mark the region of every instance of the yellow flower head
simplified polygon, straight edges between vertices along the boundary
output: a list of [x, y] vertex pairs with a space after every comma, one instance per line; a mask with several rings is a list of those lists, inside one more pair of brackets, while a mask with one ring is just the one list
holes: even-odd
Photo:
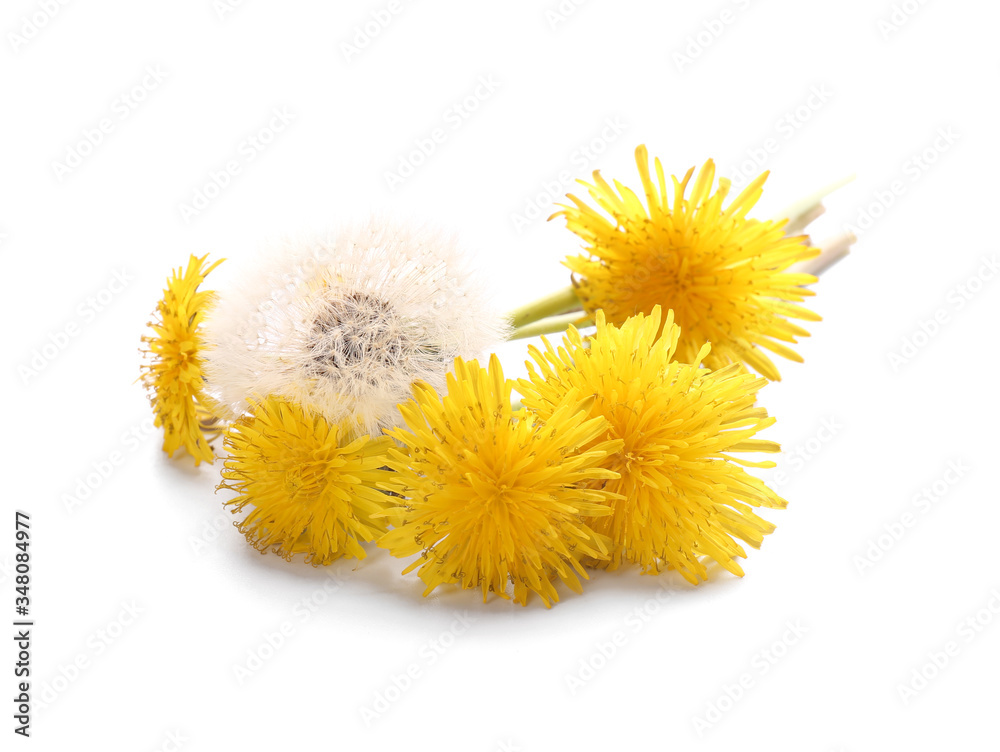
[[459, 583], [463, 589], [481, 588], [484, 601], [490, 591], [507, 598], [507, 583], [513, 583], [513, 598], [524, 606], [530, 590], [538, 594], [547, 606], [559, 599], [553, 581], [556, 576], [578, 593], [582, 587], [577, 575], [587, 578], [581, 557], [606, 558], [608, 542], [580, 520], [582, 515], [596, 518], [610, 513], [606, 490], [580, 487], [586, 481], [596, 486], [618, 476], [600, 466], [617, 445], [601, 437], [608, 432], [604, 419], [587, 417], [587, 404], [568, 392], [543, 421], [522, 409], [511, 409], [512, 382], [504, 378], [497, 356], [492, 356], [487, 370], [474, 361], [455, 360], [455, 373], [447, 378], [448, 395], [442, 398], [425, 383], [414, 386], [414, 399], [399, 407], [407, 426], [390, 432], [408, 451], [390, 450], [390, 466], [397, 472], [391, 488], [405, 498], [393, 515], [397, 527], [385, 535], [378, 543], [400, 557], [422, 553], [403, 573], [417, 569], [429, 592], [442, 583]]
[[202, 362], [203, 341], [200, 329], [206, 313], [214, 300], [214, 292], [198, 290], [206, 276], [220, 264], [221, 260], [207, 266], [207, 255], [200, 258], [191, 255], [186, 270], [180, 266], [168, 280], [163, 296], [156, 309], [156, 319], [148, 324], [155, 335], [143, 337], [149, 362], [143, 366], [142, 380], [149, 392], [155, 415], [155, 424], [164, 430], [163, 450], [171, 457], [182, 445], [198, 464], [203, 460], [212, 463], [214, 456], [208, 438], [214, 419], [206, 408]]
[[641, 145], [635, 152], [647, 206], [630, 189], [615, 181], [614, 189], [595, 171], [593, 185], [583, 183], [606, 216], [570, 194], [572, 205], [552, 216], [565, 216], [568, 228], [584, 240], [587, 255], [568, 258], [565, 263], [574, 273], [577, 293], [589, 315], [603, 309], [609, 322], [619, 325], [636, 313], [650, 313], [656, 304], [673, 310], [682, 333], [677, 346], [677, 359], [691, 364], [706, 341], [713, 345], [704, 364], [715, 369], [734, 362], [745, 363], [772, 381], [781, 378], [776, 366], [760, 348], [801, 363], [801, 356], [785, 344], [809, 333], [787, 319], [820, 320], [815, 314], [796, 304], [814, 293], [801, 287], [816, 281], [815, 276], [785, 272], [791, 264], [818, 256], [820, 250], [803, 244], [804, 237], [787, 237], [783, 231], [786, 221], [757, 221], [746, 216], [760, 198], [767, 173], [762, 174], [724, 208], [732, 182], [722, 177], [714, 193], [715, 164], [709, 159], [696, 176], [690, 197], [684, 198], [695, 168], [690, 169], [681, 181], [672, 176], [673, 196], [670, 200], [661, 161], [655, 160], [656, 184], [650, 176], [647, 149]]
[[306, 562], [322, 566], [342, 557], [364, 559], [366, 554], [359, 541], [371, 541], [387, 529], [381, 516], [390, 498], [376, 488], [392, 474], [385, 468], [390, 439], [382, 437], [345, 438], [345, 429], [289, 401], [268, 396], [227, 429], [224, 446], [231, 453], [224, 466], [220, 487], [240, 494], [226, 503], [235, 514], [250, 506], [251, 511], [238, 526], [253, 546], [263, 553], [269, 549], [289, 560], [297, 553], [306, 554]]
[[[621, 439], [619, 451], [609, 454], [604, 467], [621, 475], [604, 486], [615, 494], [610, 503], [614, 514], [587, 521], [599, 532], [611, 536], [613, 546], [608, 568], [616, 568], [623, 560], [639, 564], [646, 574], [672, 567], [693, 584], [708, 576], [700, 557], [709, 557], [737, 576], [744, 574], [733, 558], [746, 556], [736, 538], [757, 547], [774, 526], [752, 513], [754, 507], [783, 508], [787, 503], [739, 466], [772, 467], [770, 462], [751, 463], [728, 456], [733, 452], [778, 452], [778, 444], [752, 438], [773, 422], [764, 409], [755, 407], [756, 392], [767, 382], [735, 364], [714, 371], [674, 361], [674, 355], [681, 333], [669, 313], [661, 329], [660, 309], [654, 306], [651, 314], [632, 317], [619, 328], [607, 323], [599, 310], [596, 335], [586, 343], [576, 328], [571, 327], [558, 350], [545, 340], [545, 349], [530, 348], [529, 379], [518, 382], [525, 406], [545, 419], [569, 392], [594, 396], [589, 416], [606, 418], [609, 429], [594, 442]], [[709, 354], [707, 344], [697, 355], [699, 362]]]

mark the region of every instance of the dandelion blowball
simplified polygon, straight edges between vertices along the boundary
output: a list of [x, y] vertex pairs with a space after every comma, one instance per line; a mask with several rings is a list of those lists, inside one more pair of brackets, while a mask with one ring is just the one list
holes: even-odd
[[232, 418], [244, 413], [251, 401], [273, 395], [294, 401], [319, 413], [330, 422], [350, 421], [362, 433], [377, 433], [402, 421], [396, 406], [410, 398], [412, 383], [421, 380], [441, 390], [455, 357], [474, 358], [492, 349], [507, 336], [507, 320], [490, 305], [485, 285], [473, 273], [451, 237], [429, 229], [373, 219], [333, 234], [291, 242], [275, 248], [265, 263], [233, 289], [221, 294], [217, 306], [206, 326], [205, 373], [213, 395]]

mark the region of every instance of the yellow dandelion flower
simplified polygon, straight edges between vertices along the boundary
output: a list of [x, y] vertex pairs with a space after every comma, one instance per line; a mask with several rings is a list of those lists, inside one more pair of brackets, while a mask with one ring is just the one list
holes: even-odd
[[524, 606], [530, 591], [538, 594], [547, 607], [559, 600], [553, 581], [557, 577], [578, 593], [581, 589], [580, 577], [587, 578], [581, 557], [606, 558], [608, 542], [581, 520], [581, 516], [596, 518], [610, 513], [608, 491], [581, 487], [584, 482], [597, 486], [618, 476], [600, 466], [617, 445], [600, 437], [608, 431], [603, 418], [587, 418], [588, 405], [569, 392], [543, 421], [523, 410], [511, 407], [512, 382], [504, 378], [498, 359], [493, 355], [486, 370], [475, 361], [455, 360], [455, 373], [447, 376], [448, 395], [442, 398], [425, 383], [414, 386], [414, 398], [400, 407], [406, 426], [389, 432], [406, 450], [390, 450], [390, 466], [397, 471], [390, 488], [405, 498], [392, 515], [396, 526], [377, 544], [399, 557], [422, 553], [403, 573], [416, 569], [427, 586], [425, 596], [444, 583], [457, 583], [464, 589], [480, 588], [485, 602], [490, 591], [508, 599], [507, 586], [512, 583], [514, 600]]
[[186, 269], [178, 267], [169, 280], [155, 312], [156, 319], [148, 324], [155, 335], [143, 337], [148, 364], [143, 365], [142, 380], [148, 391], [155, 415], [155, 425], [164, 429], [163, 449], [170, 457], [182, 446], [199, 464], [203, 460], [211, 463], [215, 457], [208, 440], [219, 433], [205, 392], [202, 357], [204, 343], [200, 329], [205, 315], [214, 301], [214, 292], [198, 290], [206, 276], [220, 264], [221, 260], [207, 266], [207, 255], [200, 258], [191, 255]]
[[393, 442], [386, 437], [352, 436], [345, 429], [292, 402], [268, 396], [229, 427], [223, 444], [231, 455], [226, 459], [219, 488], [236, 492], [238, 496], [225, 503], [235, 514], [250, 506], [251, 510], [237, 527], [252, 545], [264, 554], [270, 549], [289, 561], [295, 554], [306, 554], [306, 562], [322, 566], [342, 557], [363, 559], [367, 555], [359, 541], [371, 541], [387, 530], [382, 516], [390, 498], [376, 488], [392, 474], [386, 468], [386, 452]]
[[788, 346], [809, 333], [788, 319], [817, 321], [821, 318], [797, 304], [814, 293], [802, 286], [816, 282], [814, 275], [786, 272], [792, 264], [819, 256], [820, 250], [805, 244], [806, 236], [786, 236], [786, 221], [760, 221], [746, 217], [759, 199], [768, 173], [760, 175], [723, 208], [732, 183], [723, 177], [714, 191], [715, 165], [708, 159], [695, 178], [689, 197], [684, 197], [695, 171], [690, 169], [681, 181], [673, 176], [671, 199], [660, 160], [655, 160], [656, 183], [650, 175], [647, 149], [642, 145], [635, 150], [646, 206], [632, 190], [615, 181], [613, 188], [595, 171], [593, 185], [584, 183], [603, 214], [573, 195], [567, 196], [573, 204], [552, 216], [564, 216], [568, 227], [584, 241], [587, 254], [568, 258], [565, 263], [575, 274], [574, 289], [588, 315], [603, 310], [608, 321], [618, 325], [636, 313], [650, 313], [656, 304], [673, 310], [681, 331], [676, 357], [691, 364], [705, 342], [713, 344], [704, 365], [715, 369], [736, 362], [747, 364], [768, 379], [779, 380], [779, 372], [764, 350], [801, 363], [802, 357]]
[[[595, 518], [587, 522], [613, 540], [613, 547], [607, 568], [617, 568], [624, 560], [640, 565], [646, 574], [672, 567], [693, 584], [708, 577], [702, 557], [713, 559], [736, 576], [744, 573], [734, 559], [746, 555], [736, 538], [756, 548], [775, 527], [752, 512], [754, 507], [783, 508], [787, 503], [739, 466], [772, 467], [771, 461], [754, 463], [732, 457], [730, 453], [780, 451], [777, 444], [752, 437], [773, 422], [764, 409], [755, 406], [757, 391], [767, 382], [735, 364], [713, 371], [678, 362], [673, 357], [682, 334], [669, 312], [661, 329], [660, 307], [654, 306], [650, 315], [631, 317], [619, 328], [605, 322], [603, 312], [597, 311], [597, 334], [586, 342], [576, 328], [570, 328], [558, 350], [545, 340], [544, 349], [530, 347], [529, 379], [518, 382], [525, 406], [545, 419], [569, 392], [594, 396], [589, 415], [607, 419], [608, 432], [594, 442], [621, 439], [621, 448], [608, 456], [605, 467], [620, 474], [604, 486], [612, 492], [612, 516]], [[706, 360], [708, 345], [697, 354], [699, 361]]]

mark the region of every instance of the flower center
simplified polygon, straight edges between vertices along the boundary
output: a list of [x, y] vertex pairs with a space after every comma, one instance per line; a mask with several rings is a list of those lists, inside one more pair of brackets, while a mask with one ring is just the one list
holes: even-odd
[[357, 366], [362, 363], [387, 366], [397, 365], [410, 344], [409, 338], [401, 326], [395, 311], [387, 302], [364, 292], [351, 292], [339, 298], [329, 300], [312, 321], [309, 341], [314, 363], [326, 372]]

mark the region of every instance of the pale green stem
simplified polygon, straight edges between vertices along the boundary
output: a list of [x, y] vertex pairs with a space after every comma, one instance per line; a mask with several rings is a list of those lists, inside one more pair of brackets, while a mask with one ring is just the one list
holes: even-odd
[[825, 213], [826, 210], [823, 204], [819, 203], [814, 205], [811, 209], [798, 215], [787, 224], [783, 230], [786, 236], [794, 236], [801, 235], [808, 225]]
[[[851, 175], [833, 183], [794, 204], [776, 216], [775, 220], [789, 219], [784, 229], [786, 235], [791, 236], [803, 234], [809, 224], [826, 212], [822, 202], [825, 197], [852, 181], [855, 177]], [[818, 276], [848, 254], [851, 246], [857, 239], [852, 233], [844, 233], [819, 244], [822, 253], [818, 257], [792, 265], [787, 271], [791, 273], [806, 273]], [[805, 242], [810, 245], [814, 244], [811, 238], [807, 237]]]
[[[789, 219], [789, 228], [796, 228], [793, 232], [786, 228], [786, 234], [798, 234], [808, 223], [822, 212], [822, 200], [827, 196], [855, 179], [855, 175], [850, 175], [835, 182], [798, 201], [777, 214], [773, 219], [778, 220]], [[820, 211], [815, 213], [818, 206]], [[806, 219], [809, 214], [814, 215]]]
[[557, 315], [581, 309], [581, 304], [572, 285], [530, 303], [513, 310], [509, 315], [512, 325], [516, 330], [528, 324]]
[[582, 327], [592, 324], [591, 319], [580, 311], [576, 311], [539, 320], [515, 329], [510, 339], [514, 340], [555, 333], [563, 333], [571, 325]]
[[820, 255], [807, 261], [799, 263], [788, 269], [793, 272], [811, 274], [818, 277], [825, 271], [850, 253], [850, 248], [858, 240], [852, 232], [845, 232], [825, 241], [818, 246], [821, 250]]

